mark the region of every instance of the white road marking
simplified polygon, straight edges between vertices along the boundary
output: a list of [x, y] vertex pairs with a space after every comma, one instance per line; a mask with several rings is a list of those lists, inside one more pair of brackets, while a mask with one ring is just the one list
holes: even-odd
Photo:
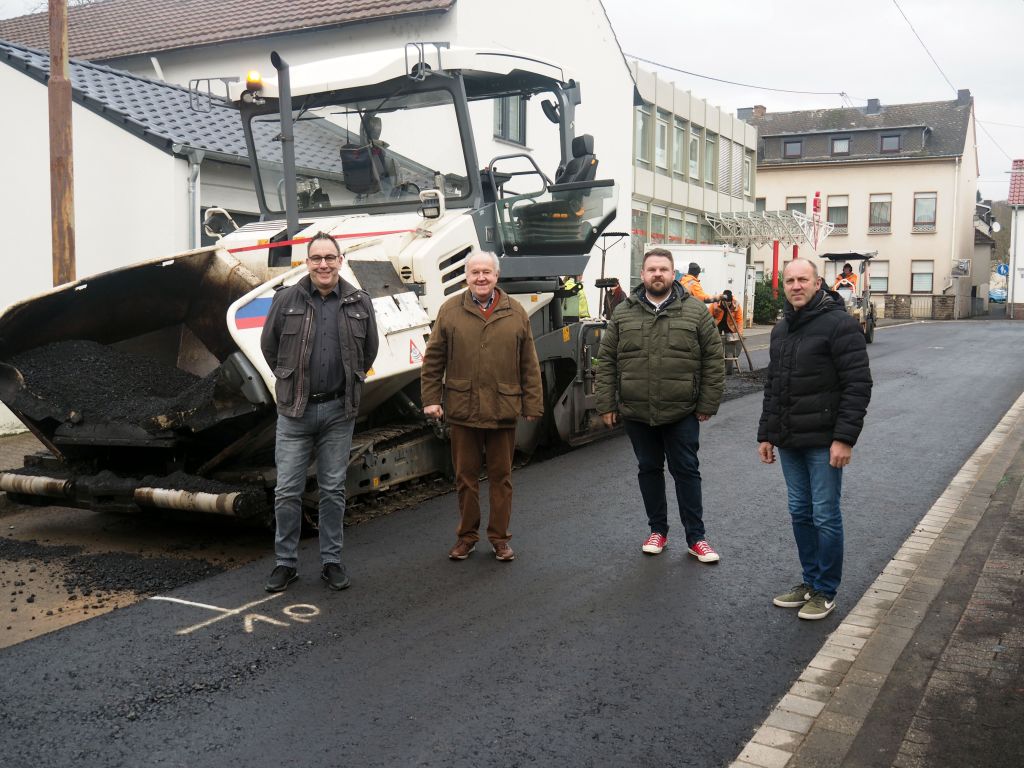
[[[222, 614], [195, 625], [177, 631], [176, 634], [181, 635], [189, 634], [200, 629], [213, 624], [231, 616], [239, 615], [252, 607], [280, 597], [284, 593], [279, 593], [247, 604], [235, 609], [227, 609], [215, 606], [174, 598], [158, 596], [153, 597], [149, 599], [177, 603], [219, 612]], [[246, 630], [251, 632], [251, 627]]]

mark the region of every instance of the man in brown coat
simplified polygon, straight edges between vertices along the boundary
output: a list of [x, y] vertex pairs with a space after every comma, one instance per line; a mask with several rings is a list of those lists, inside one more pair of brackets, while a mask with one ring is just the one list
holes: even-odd
[[497, 560], [508, 562], [516, 557], [509, 544], [512, 491], [511, 475], [517, 419], [521, 416], [532, 422], [544, 413], [540, 370], [528, 316], [522, 306], [497, 287], [499, 264], [496, 255], [478, 250], [465, 263], [468, 291], [451, 297], [441, 306], [428, 343], [421, 372], [421, 396], [425, 416], [448, 421], [460, 516], [456, 543], [448, 553], [452, 560], [465, 560], [476, 547], [480, 526], [479, 476], [485, 454], [490, 487], [490, 511], [487, 534]]

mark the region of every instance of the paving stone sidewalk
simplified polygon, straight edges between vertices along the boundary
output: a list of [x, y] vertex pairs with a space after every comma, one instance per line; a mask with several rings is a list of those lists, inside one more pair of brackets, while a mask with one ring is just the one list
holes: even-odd
[[1019, 768], [1024, 765], [1024, 445], [1024, 395], [968, 461], [859, 602], [839, 626], [738, 756], [733, 768], [883, 768]]

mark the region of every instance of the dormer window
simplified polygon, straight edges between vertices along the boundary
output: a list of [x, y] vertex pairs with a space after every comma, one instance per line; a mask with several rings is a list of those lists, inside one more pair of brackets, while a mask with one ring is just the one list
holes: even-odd
[[850, 154], [850, 138], [846, 137], [842, 138], [832, 138], [831, 143], [831, 154], [834, 156], [845, 156]]
[[800, 158], [802, 155], [802, 140], [787, 140], [783, 142], [783, 154], [784, 158]]
[[881, 146], [880, 148], [882, 153], [892, 153], [899, 152], [901, 148], [901, 136], [897, 134], [895, 135], [885, 135], [881, 136]]

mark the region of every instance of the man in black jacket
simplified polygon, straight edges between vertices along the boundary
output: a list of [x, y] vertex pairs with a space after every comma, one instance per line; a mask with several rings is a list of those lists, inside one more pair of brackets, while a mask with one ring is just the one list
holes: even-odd
[[784, 318], [772, 330], [769, 366], [758, 433], [760, 461], [774, 464], [777, 446], [788, 491], [789, 508], [803, 574], [801, 583], [773, 599], [775, 606], [799, 609], [800, 619], [823, 619], [832, 612], [842, 573], [843, 529], [840, 505], [842, 468], [848, 464], [863, 424], [871, 393], [872, 383], [865, 340], [857, 320], [846, 312], [841, 297], [821, 286], [814, 263], [798, 258], [786, 266], [783, 278], [787, 303]]
[[270, 592], [282, 592], [296, 579], [302, 503], [311, 456], [315, 455], [317, 475], [321, 577], [333, 591], [345, 589], [351, 582], [341, 561], [346, 475], [363, 380], [376, 358], [379, 342], [373, 307], [368, 294], [339, 277], [342, 255], [334, 237], [320, 231], [309, 240], [306, 263], [308, 275], [275, 293], [262, 333], [261, 350], [275, 377], [275, 397], [278, 411], [275, 452], [277, 479], [275, 490], [276, 540], [276, 565], [265, 587]]

